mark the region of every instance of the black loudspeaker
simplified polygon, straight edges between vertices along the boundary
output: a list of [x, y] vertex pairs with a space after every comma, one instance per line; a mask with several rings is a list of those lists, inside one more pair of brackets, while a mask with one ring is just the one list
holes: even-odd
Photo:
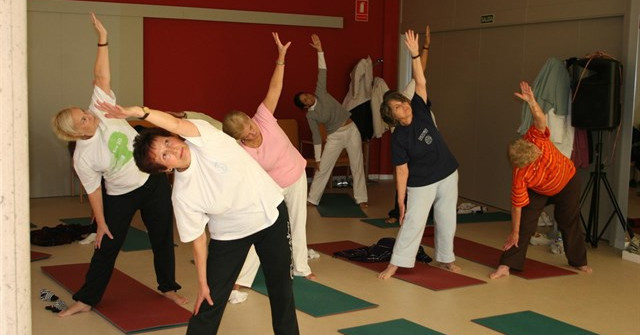
[[594, 130], [611, 129], [619, 126], [621, 115], [620, 88], [621, 84], [621, 65], [617, 60], [598, 58], [578, 59], [572, 66], [572, 87], [575, 97], [572, 103], [572, 126], [580, 128]]

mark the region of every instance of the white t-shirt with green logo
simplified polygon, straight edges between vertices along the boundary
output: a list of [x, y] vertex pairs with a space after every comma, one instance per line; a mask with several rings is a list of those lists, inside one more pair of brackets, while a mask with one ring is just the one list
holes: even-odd
[[133, 158], [133, 141], [137, 133], [126, 120], [105, 118], [103, 112], [97, 109], [95, 105], [97, 101], [104, 101], [115, 104], [116, 100], [113, 92], [109, 95], [95, 85], [89, 110], [101, 120], [93, 137], [86, 140], [78, 140], [73, 158], [75, 169], [87, 193], [92, 193], [100, 186], [101, 178], [104, 177], [107, 194], [112, 195], [121, 195], [137, 189], [147, 181], [149, 175], [138, 169]]

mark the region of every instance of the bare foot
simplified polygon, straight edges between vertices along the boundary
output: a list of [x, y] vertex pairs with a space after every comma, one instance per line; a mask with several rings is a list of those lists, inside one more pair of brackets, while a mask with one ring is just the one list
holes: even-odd
[[389, 217], [383, 221], [387, 224], [395, 224], [399, 221], [395, 218], [393, 217]]
[[60, 317], [65, 317], [73, 315], [78, 313], [89, 312], [92, 308], [91, 306], [86, 304], [79, 301], [78, 300], [75, 304], [68, 308], [58, 313], [59, 318]]
[[455, 263], [451, 262], [452, 263], [438, 263], [438, 265], [439, 267], [452, 272], [457, 273], [461, 271], [461, 267], [457, 266]]
[[181, 296], [174, 291], [166, 291], [168, 292], [163, 292], [163, 295], [168, 298], [174, 302], [179, 305], [184, 305], [188, 303], [188, 299], [182, 296]]
[[591, 274], [593, 272], [592, 268], [587, 265], [582, 266], [578, 267], [577, 268], [577, 269], [588, 274]]
[[389, 264], [385, 270], [378, 275], [378, 278], [381, 279], [385, 279], [385, 280], [393, 276], [397, 270], [398, 268], [397, 266], [390, 264]]
[[311, 206], [316, 207], [317, 205], [312, 203], [308, 201], [307, 202], [307, 206]]
[[313, 273], [311, 273], [306, 276], [305, 277], [306, 279], [313, 280], [317, 279], [317, 276]]
[[361, 202], [363, 203], [359, 203], [360, 208], [363, 209], [368, 208], [368, 203], [366, 202]]
[[508, 266], [504, 265], [500, 265], [496, 270], [496, 271], [490, 274], [489, 277], [491, 279], [497, 279], [503, 277], [507, 277], [510, 275], [509, 268]]

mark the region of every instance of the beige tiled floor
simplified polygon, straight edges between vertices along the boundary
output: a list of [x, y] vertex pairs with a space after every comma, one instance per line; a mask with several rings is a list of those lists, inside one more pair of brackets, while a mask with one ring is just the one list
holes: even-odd
[[[309, 263], [321, 283], [379, 305], [371, 309], [317, 318], [298, 312], [301, 333], [311, 335], [337, 334], [339, 329], [400, 318], [404, 318], [446, 334], [498, 334], [474, 323], [470, 319], [525, 310], [531, 310], [589, 330], [600, 334], [631, 335], [640, 334], [640, 265], [620, 259], [621, 251], [608, 246], [606, 241], [601, 241], [598, 248], [588, 250], [590, 264], [595, 273], [534, 280], [526, 280], [515, 276], [491, 282], [486, 277], [492, 269], [463, 259], [457, 260], [465, 275], [484, 280], [487, 284], [440, 291], [433, 291], [395, 279], [384, 281], [378, 280], [373, 272], [324, 255]], [[33, 250], [54, 254], [51, 258], [32, 263], [33, 334], [122, 334], [119, 330], [93, 311], [61, 320], [45, 309], [37, 294], [40, 288], [51, 289], [69, 303], [71, 295], [42, 273], [39, 266], [83, 262], [89, 262], [92, 246], [73, 244], [48, 248], [33, 246]], [[308, 220], [308, 242], [313, 243], [348, 239], [365, 244], [371, 244], [381, 237], [389, 236], [394, 237], [397, 229], [382, 229], [362, 223], [357, 219], [321, 218], [314, 208], [310, 208]], [[268, 300], [264, 296], [249, 290], [249, 300], [239, 305], [228, 305], [219, 334], [271, 334]], [[58, 224], [58, 218], [90, 215], [87, 203], [79, 203], [78, 197], [35, 199], [31, 200], [31, 221], [40, 226]], [[149, 287], [155, 287], [150, 251], [121, 252], [116, 267]], [[496, 247], [502, 243], [509, 229], [509, 222], [460, 224], [457, 231], [458, 236]], [[194, 300], [197, 287], [190, 246], [178, 242], [176, 250], [177, 278], [183, 287], [182, 294]], [[390, 180], [369, 185], [370, 207], [366, 211], [371, 218], [384, 217], [393, 200], [393, 185]], [[545, 246], [530, 247], [529, 257], [558, 266], [566, 266], [566, 259], [562, 256], [552, 255]], [[184, 334], [186, 327], [151, 331], [154, 335]], [[638, 204], [632, 216], [640, 216], [640, 198], [633, 198]], [[134, 226], [143, 228], [137, 217]], [[433, 250], [426, 248], [428, 254], [433, 255]], [[191, 303], [185, 308], [193, 309]]]

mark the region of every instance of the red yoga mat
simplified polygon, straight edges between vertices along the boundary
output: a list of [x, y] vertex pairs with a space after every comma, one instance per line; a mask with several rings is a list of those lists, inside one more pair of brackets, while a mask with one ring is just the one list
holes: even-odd
[[44, 259], [51, 257], [51, 254], [33, 251], [30, 251], [31, 255], [30, 256], [31, 262]]
[[[502, 250], [471, 241], [464, 238], [454, 237], [454, 250], [456, 255], [474, 262], [494, 268], [498, 267]], [[535, 279], [558, 276], [576, 274], [576, 272], [537, 261], [526, 258], [524, 266], [524, 271], [511, 271], [511, 274], [527, 279]], [[422, 240], [422, 244], [432, 247], [434, 246], [434, 240], [433, 231], [425, 230]]]
[[[142, 284], [131, 277], [118, 270], [114, 269], [111, 279], [101, 302], [92, 309], [125, 333], [132, 333], [186, 325], [192, 313], [179, 306], [158, 292]], [[75, 292], [82, 286], [89, 263], [52, 266], [43, 266], [42, 270], [70, 292]]]
[[[414, 268], [399, 268], [393, 277], [399, 279], [433, 290], [442, 290], [486, 283], [486, 282], [442, 269], [423, 263], [416, 263]], [[352, 241], [337, 241], [332, 242], [313, 244], [308, 245], [308, 247], [328, 255], [333, 256], [334, 252], [361, 247], [364, 246]], [[368, 263], [352, 261], [342, 259], [348, 262], [364, 267], [377, 272], [381, 272], [387, 267], [388, 263]]]

